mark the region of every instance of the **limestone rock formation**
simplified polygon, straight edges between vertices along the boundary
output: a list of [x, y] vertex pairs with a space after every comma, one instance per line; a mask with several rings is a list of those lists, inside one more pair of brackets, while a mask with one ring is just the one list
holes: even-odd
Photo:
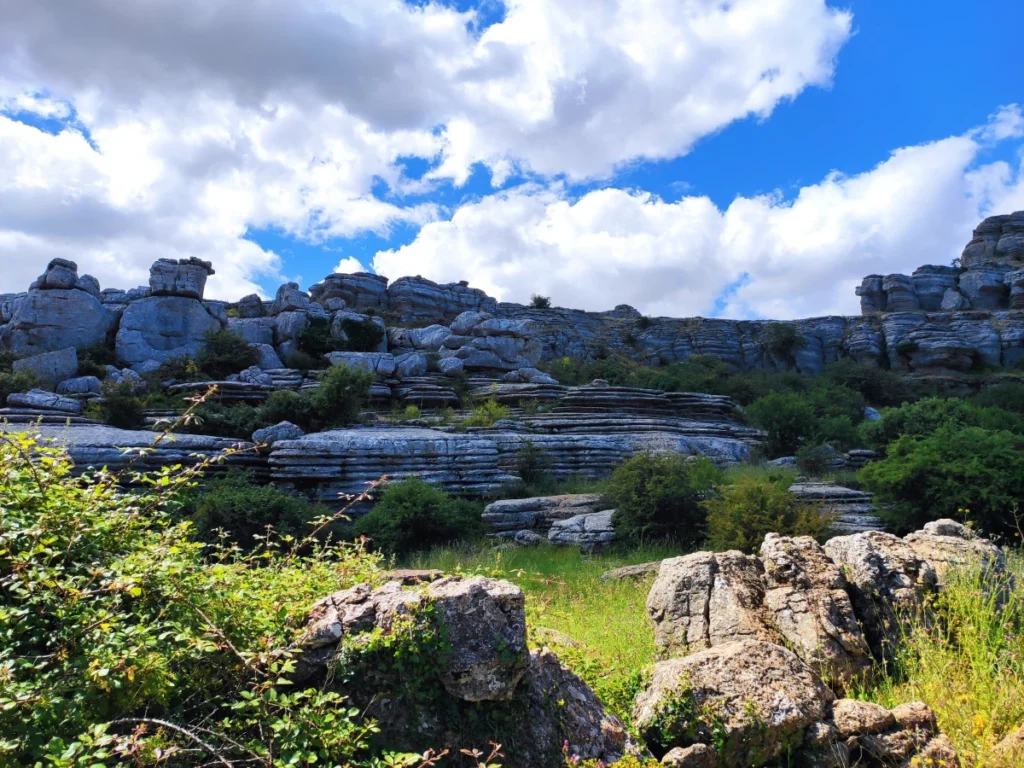
[[917, 555], [929, 564], [934, 571], [939, 586], [944, 585], [944, 578], [950, 568], [968, 565], [979, 565], [994, 576], [999, 576], [1006, 571], [1006, 561], [1003, 552], [994, 544], [956, 521], [943, 519], [925, 524], [922, 530], [905, 536], [905, 541]]
[[568, 495], [501, 500], [490, 503], [483, 510], [482, 519], [496, 538], [514, 538], [519, 531], [530, 531], [546, 535], [556, 521], [565, 520], [580, 515], [597, 512], [602, 498], [600, 494], [572, 494]]
[[149, 283], [152, 296], [178, 296], [202, 299], [208, 276], [215, 274], [211, 263], [194, 258], [176, 260], [163, 258], [158, 260], [151, 266]]
[[[792, 484], [788, 489], [798, 500], [816, 505], [821, 511], [836, 516], [831, 529], [837, 533], [853, 533], [871, 530], [881, 530], [884, 526], [878, 515], [871, 495], [865, 492], [828, 483], [815, 483], [805, 482]], [[843, 460], [843, 465], [848, 466], [847, 460]], [[860, 457], [853, 456], [854, 463]]]
[[197, 357], [206, 333], [220, 331], [221, 323], [211, 315], [198, 299], [181, 296], [152, 296], [129, 303], [122, 317], [116, 339], [116, 350], [118, 358], [134, 366], [148, 361], [165, 362], [175, 357]]
[[665, 751], [673, 747], [686, 747], [696, 743], [718, 746], [719, 765], [738, 768], [762, 765], [801, 740], [805, 729], [827, 717], [834, 695], [797, 656], [778, 645], [751, 639], [727, 643], [682, 658], [658, 662], [655, 666], [650, 687], [638, 696], [634, 710], [635, 723], [649, 744]]
[[43, 388], [51, 391], [55, 389], [59, 383], [76, 375], [78, 371], [78, 361], [77, 350], [73, 347], [39, 354], [17, 360], [12, 365], [14, 372], [31, 374]]
[[657, 577], [647, 598], [647, 612], [654, 625], [656, 646], [663, 651], [677, 654], [747, 639], [772, 640], [776, 638], [768, 628], [764, 610], [765, 589], [762, 563], [755, 557], [733, 551], [721, 553], [702, 552], [662, 561]]
[[555, 546], [573, 546], [585, 553], [591, 553], [605, 549], [615, 541], [616, 534], [613, 522], [614, 509], [605, 511], [578, 515], [567, 519], [554, 521], [548, 534], [548, 541]]
[[75, 399], [62, 396], [39, 389], [34, 389], [26, 393], [13, 393], [8, 396], [7, 403], [10, 407], [33, 409], [44, 411], [53, 411], [69, 415], [77, 415], [81, 413], [81, 404]]

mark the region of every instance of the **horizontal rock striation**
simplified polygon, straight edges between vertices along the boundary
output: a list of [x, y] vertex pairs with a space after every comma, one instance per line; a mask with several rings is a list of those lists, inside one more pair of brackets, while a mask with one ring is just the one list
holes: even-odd
[[805, 483], [792, 484], [788, 490], [799, 500], [817, 505], [821, 511], [836, 516], [831, 529], [838, 534], [845, 534], [884, 529], [884, 524], [879, 517], [871, 495], [866, 492], [826, 483]]

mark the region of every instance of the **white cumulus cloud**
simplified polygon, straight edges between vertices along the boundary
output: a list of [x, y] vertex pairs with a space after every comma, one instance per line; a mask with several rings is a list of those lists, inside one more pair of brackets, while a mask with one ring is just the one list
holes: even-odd
[[387, 276], [418, 274], [438, 281], [466, 280], [505, 300], [525, 302], [533, 292], [551, 296], [555, 304], [602, 311], [621, 301], [652, 315], [791, 318], [860, 311], [854, 288], [869, 273], [909, 272], [923, 264], [947, 264], [963, 249], [975, 224], [985, 215], [1024, 208], [1024, 172], [1020, 153], [1014, 165], [1003, 161], [977, 165], [978, 154], [996, 140], [1019, 147], [1021, 109], [1011, 106], [1000, 111], [988, 124], [963, 135], [897, 150], [871, 170], [851, 177], [835, 172], [786, 201], [780, 194], [736, 199], [723, 211], [705, 197], [687, 196], [670, 203], [643, 191], [604, 188], [571, 200], [560, 186], [524, 186], [459, 207], [449, 220], [426, 224], [411, 244], [375, 255], [374, 270]]

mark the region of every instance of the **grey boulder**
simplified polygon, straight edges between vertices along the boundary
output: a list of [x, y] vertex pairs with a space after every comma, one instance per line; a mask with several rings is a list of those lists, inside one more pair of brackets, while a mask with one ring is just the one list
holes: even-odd
[[101, 383], [98, 377], [92, 376], [84, 376], [69, 379], [62, 381], [57, 387], [57, 394], [62, 395], [76, 395], [99, 394], [101, 390]]
[[42, 388], [52, 390], [61, 382], [75, 376], [78, 371], [78, 360], [75, 348], [71, 347], [60, 350], [35, 355], [14, 361], [12, 368], [15, 373], [28, 373], [35, 377]]
[[118, 358], [132, 365], [151, 360], [162, 363], [176, 357], [195, 357], [203, 346], [205, 334], [221, 330], [221, 323], [209, 313], [197, 299], [178, 296], [153, 296], [130, 303], [124, 313], [116, 339], [116, 349]]
[[78, 415], [82, 412], [78, 400], [37, 389], [25, 393], [15, 393], [8, 395], [7, 404], [12, 407], [16, 407], [60, 412], [70, 415]]

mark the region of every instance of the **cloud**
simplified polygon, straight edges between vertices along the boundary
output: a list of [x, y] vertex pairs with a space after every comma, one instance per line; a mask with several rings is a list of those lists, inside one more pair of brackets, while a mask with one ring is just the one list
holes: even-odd
[[670, 204], [645, 191], [604, 188], [572, 200], [561, 185], [525, 186], [489, 196], [458, 208], [449, 220], [426, 224], [411, 244], [375, 255], [374, 270], [387, 276], [415, 274], [441, 281], [464, 279], [502, 299], [525, 302], [533, 292], [551, 296], [555, 304], [602, 311], [622, 301], [648, 314], [676, 316], [709, 315], [786, 318], [860, 313], [854, 287], [869, 273], [908, 272], [925, 263], [948, 264], [962, 249], [976, 223], [987, 214], [1024, 208], [1024, 159], [977, 164], [979, 154], [997, 140], [1019, 145], [1021, 109], [1005, 107], [986, 125], [962, 135], [897, 150], [871, 170], [851, 177], [835, 172], [786, 201], [780, 194], [736, 199], [726, 210], [719, 210], [707, 197], [689, 196]]
[[348, 274], [367, 271], [366, 267], [357, 259], [353, 257], [346, 257], [341, 259], [332, 271], [341, 274]]

